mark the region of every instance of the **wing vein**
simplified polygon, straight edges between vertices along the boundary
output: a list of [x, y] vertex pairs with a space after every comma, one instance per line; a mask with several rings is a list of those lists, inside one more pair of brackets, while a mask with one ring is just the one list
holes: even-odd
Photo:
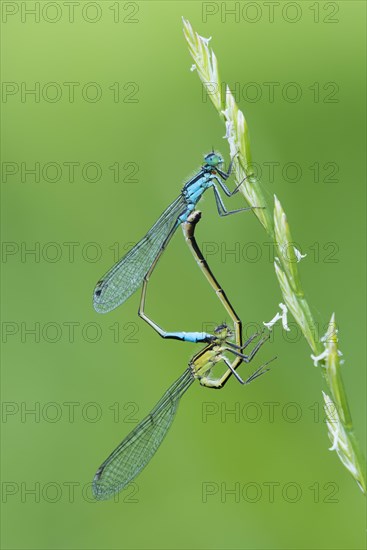
[[187, 368], [181, 376], [172, 384], [149, 414], [131, 431], [103, 463], [97, 471], [93, 481], [93, 491], [96, 498], [100, 500], [108, 499], [115, 493], [124, 488], [145, 466], [151, 459], [162, 442], [172, 423], [181, 397], [191, 385], [194, 380], [191, 369]]
[[157, 221], [143, 238], [121, 259], [107, 272], [97, 284], [94, 293], [94, 307], [98, 313], [106, 313], [114, 309], [128, 299], [139, 287], [142, 283], [144, 277], [157, 256], [166, 240], [176, 229], [178, 217], [184, 212], [187, 204], [184, 195], [181, 194], [162, 214]]

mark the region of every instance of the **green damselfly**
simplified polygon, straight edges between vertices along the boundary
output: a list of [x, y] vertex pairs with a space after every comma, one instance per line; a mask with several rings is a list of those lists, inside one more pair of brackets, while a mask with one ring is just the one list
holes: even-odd
[[[153, 409], [121, 443], [102, 464], [96, 472], [93, 482], [93, 490], [95, 497], [99, 500], [106, 500], [121, 490], [136, 477], [152, 458], [166, 435], [173, 421], [180, 399], [197, 378], [204, 387], [219, 388], [223, 386], [220, 378], [212, 378], [211, 371], [216, 364], [223, 360], [229, 368], [230, 363], [225, 353], [234, 353], [238, 358], [245, 357], [249, 361], [253, 358], [263, 341], [258, 342], [254, 349], [249, 355], [245, 356], [233, 348], [229, 340], [231, 333], [227, 325], [222, 325], [215, 330], [213, 341], [195, 355], [182, 375], [173, 383]], [[249, 383], [269, 370], [266, 363], [256, 370], [243, 384]], [[257, 335], [253, 335], [244, 345], [244, 349]]]

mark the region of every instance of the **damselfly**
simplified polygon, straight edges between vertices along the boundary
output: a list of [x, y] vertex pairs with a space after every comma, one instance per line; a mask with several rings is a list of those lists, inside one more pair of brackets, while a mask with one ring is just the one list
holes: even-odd
[[242, 211], [250, 210], [253, 208], [244, 208], [228, 211], [225, 206], [218, 189], [218, 185], [229, 198], [239, 191], [239, 184], [233, 191], [229, 190], [225, 183], [231, 173], [233, 164], [232, 160], [226, 173], [219, 168], [223, 163], [222, 155], [212, 152], [204, 157], [205, 163], [197, 174], [184, 185], [179, 196], [162, 214], [158, 220], [143, 238], [98, 281], [94, 291], [94, 309], [100, 313], [107, 313], [126, 301], [142, 284], [144, 277], [149, 277], [178, 226], [185, 222], [207, 189], [213, 189], [219, 215], [224, 216]]
[[[173, 383], [147, 417], [142, 420], [134, 430], [129, 434], [103, 463], [97, 471], [93, 481], [93, 493], [98, 500], [106, 500], [121, 490], [136, 477], [152, 458], [166, 435], [173, 421], [180, 399], [196, 378], [202, 385], [213, 388], [220, 388], [223, 384], [219, 378], [212, 378], [211, 371], [218, 362], [224, 361], [231, 373], [231, 364], [225, 353], [235, 354], [241, 360], [251, 361], [264, 340], [259, 342], [248, 356], [241, 354], [228, 339], [232, 334], [225, 324], [216, 329], [211, 343], [193, 357], [184, 373]], [[266, 363], [256, 370], [244, 383], [249, 383], [269, 370]], [[257, 336], [253, 335], [244, 345], [243, 349]]]

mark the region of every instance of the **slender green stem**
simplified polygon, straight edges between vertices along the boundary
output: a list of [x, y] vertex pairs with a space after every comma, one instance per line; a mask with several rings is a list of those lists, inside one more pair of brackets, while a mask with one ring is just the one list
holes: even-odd
[[252, 210], [276, 246], [277, 255], [274, 264], [275, 271], [286, 306], [294, 317], [313, 353], [314, 364], [321, 367], [331, 398], [323, 392], [329, 435], [333, 443], [331, 449], [336, 451], [341, 461], [354, 477], [362, 491], [366, 493], [365, 462], [355, 437], [345, 389], [340, 372], [340, 353], [337, 343], [334, 314], [332, 317], [327, 334], [320, 339], [312, 313], [304, 294], [298, 270], [299, 255], [293, 243], [287, 218], [279, 200], [274, 195], [274, 210], [271, 216], [272, 207], [267, 200], [261, 184], [256, 178], [253, 172], [247, 122], [244, 115], [237, 105], [228, 86], [223, 94], [217, 59], [213, 51], [209, 47], [209, 39], [204, 38], [194, 31], [190, 23], [183, 18], [184, 34], [199, 76], [215, 108], [226, 126], [226, 136], [229, 145], [231, 158], [236, 158], [236, 177], [238, 182], [242, 181], [240, 191], [250, 206], [265, 206]]

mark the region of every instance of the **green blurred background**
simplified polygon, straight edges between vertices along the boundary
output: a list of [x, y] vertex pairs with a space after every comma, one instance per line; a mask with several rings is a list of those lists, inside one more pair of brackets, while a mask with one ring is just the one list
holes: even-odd
[[[365, 2], [280, 2], [271, 20], [266, 2], [101, 2], [73, 4], [50, 2], [38, 2], [39, 16], [28, 13], [35, 2], [2, 2], [3, 137], [2, 221], [3, 235], [2, 500], [2, 547], [11, 549], [314, 548], [364, 548], [364, 497], [330, 448], [322, 411], [322, 373], [312, 365], [309, 349], [295, 328], [287, 335], [276, 325], [272, 342], [262, 349], [256, 364], [277, 354], [278, 359], [268, 375], [245, 389], [233, 380], [219, 393], [194, 385], [183, 399], [171, 432], [152, 462], [116, 502], [93, 503], [89, 487], [96, 468], [181, 373], [198, 346], [162, 340], [137, 317], [139, 294], [105, 317], [93, 312], [92, 293], [95, 283], [116, 259], [116, 251], [140, 239], [213, 146], [229, 158], [223, 125], [202, 91], [182, 34], [182, 14], [202, 36], [211, 36], [223, 79], [233, 89], [249, 124], [254, 161], [262, 168], [261, 178], [270, 195], [276, 192], [287, 213], [294, 239], [307, 256], [301, 265], [302, 280], [321, 330], [335, 310], [345, 362], [343, 372], [357, 435], [365, 445], [365, 266], [364, 173], [365, 135]], [[275, 315], [282, 297], [274, 275], [267, 235], [251, 213], [219, 219], [210, 193], [200, 205], [205, 215], [196, 233], [215, 272], [244, 321], [246, 334]], [[195, 265], [178, 230], [153, 277], [148, 296], [147, 311], [168, 330], [201, 330], [226, 319], [223, 311]], [[39, 162], [40, 178], [24, 172]], [[22, 93], [40, 83], [39, 97]], [[294, 82], [302, 97], [291, 102], [293, 87]], [[230, 205], [243, 206], [241, 197], [231, 200]], [[266, 163], [276, 163], [273, 178]], [[270, 82], [274, 83], [274, 100], [269, 97]], [[96, 90], [102, 94], [98, 101], [92, 101]], [[74, 82], [75, 100], [68, 97]], [[75, 178], [68, 174], [75, 162]], [[237, 16], [225, 11], [237, 8]]]

